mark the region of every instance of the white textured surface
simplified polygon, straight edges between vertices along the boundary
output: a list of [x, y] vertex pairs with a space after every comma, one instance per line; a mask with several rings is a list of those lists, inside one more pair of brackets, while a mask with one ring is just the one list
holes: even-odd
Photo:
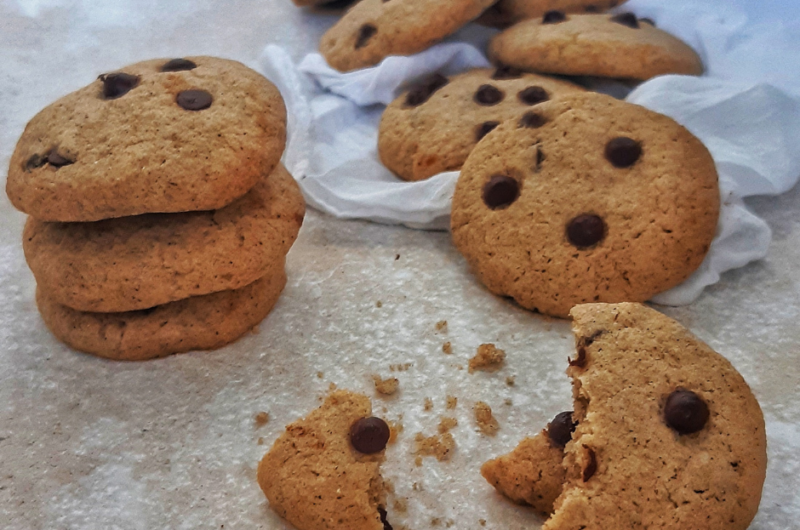
[[[453, 528], [478, 529], [482, 517], [490, 529], [538, 528], [536, 516], [499, 498], [476, 472], [483, 460], [512, 448], [522, 436], [537, 432], [554, 414], [570, 406], [569, 382], [563, 372], [573, 344], [567, 323], [542, 319], [486, 292], [470, 274], [446, 234], [336, 220], [311, 212], [288, 259], [289, 283], [282, 299], [257, 332], [220, 351], [189, 354], [141, 364], [118, 364], [78, 354], [56, 342], [44, 327], [33, 304], [34, 282], [23, 260], [20, 238], [24, 218], [0, 198], [0, 474], [0, 528], [20, 529], [289, 528], [270, 511], [254, 480], [257, 462], [284, 425], [312, 409], [331, 383], [373, 395], [370, 374], [390, 375], [389, 365], [411, 362], [413, 367], [399, 374], [401, 393], [392, 399], [374, 399], [374, 408], [392, 420], [402, 414], [405, 431], [390, 450], [383, 474], [394, 482], [398, 496], [409, 498], [408, 514], [391, 514], [391, 520], [414, 530], [429, 529], [432, 517], [455, 521]], [[210, 53], [238, 59], [254, 66], [267, 43], [282, 43], [296, 60], [311, 50], [330, 17], [305, 15], [287, 0], [229, 1], [128, 2], [111, 29], [93, 22], [119, 4], [88, 1], [0, 1], [0, 167], [4, 168], [26, 121], [43, 106], [106, 70], [149, 57]], [[800, 517], [800, 327], [800, 191], [795, 189], [779, 197], [752, 199], [747, 203], [770, 224], [774, 237], [768, 258], [724, 276], [693, 305], [667, 311], [734, 362], [753, 387], [767, 418], [770, 465], [762, 508], [752, 528], [763, 530], [797, 528]], [[457, 452], [448, 464], [426, 459], [423, 468], [413, 466], [413, 433], [434, 434], [448, 394], [458, 396]], [[506, 367], [496, 374], [466, 373], [466, 362], [482, 342], [493, 342], [508, 352]], [[491, 404], [502, 427], [494, 440], [476, 433], [470, 408], [478, 398]], [[257, 429], [252, 417], [261, 410], [271, 413], [270, 423]], [[448, 333], [436, 333], [435, 322], [448, 320]], [[440, 352], [444, 341], [453, 342], [453, 356]], [[434, 411], [423, 412], [424, 397], [433, 398]], [[516, 375], [515, 387], [505, 385], [507, 375]]]

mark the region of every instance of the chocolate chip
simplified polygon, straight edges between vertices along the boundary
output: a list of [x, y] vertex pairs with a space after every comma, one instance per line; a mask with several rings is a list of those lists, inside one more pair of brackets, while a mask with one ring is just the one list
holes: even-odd
[[113, 73], [111, 74], [103, 74], [98, 77], [103, 83], [103, 97], [106, 99], [116, 99], [126, 94], [133, 88], [138, 85], [140, 78], [137, 76], [125, 73]]
[[44, 156], [37, 153], [28, 158], [28, 159], [25, 163], [24, 168], [27, 173], [35, 169], [42, 167], [47, 164], [47, 156]]
[[538, 128], [544, 125], [547, 121], [545, 117], [537, 113], [530, 111], [523, 115], [519, 122], [519, 127], [532, 128]]
[[644, 18], [640, 18], [639, 21], [642, 22], [646, 23], [654, 27], [656, 26], [656, 24], [654, 20], [650, 18], [646, 17]]
[[365, 454], [373, 454], [384, 450], [389, 439], [390, 435], [390, 429], [384, 420], [376, 417], [360, 418], [351, 426], [350, 433], [351, 442], [354, 448], [358, 451]]
[[596, 472], [597, 468], [597, 462], [595, 452], [590, 448], [586, 447], [587, 452], [589, 460], [588, 465], [583, 469], [582, 476], [583, 482], [587, 482]]
[[57, 148], [53, 148], [47, 156], [47, 163], [55, 167], [61, 167], [75, 163], [74, 161], [68, 159], [57, 152]]
[[519, 78], [523, 75], [522, 71], [516, 68], [510, 66], [504, 65], [499, 65], [493, 74], [491, 79], [498, 80], [515, 79]]
[[363, 48], [367, 43], [377, 32], [377, 27], [371, 24], [365, 24], [360, 27], [355, 45], [355, 49]]
[[178, 93], [176, 100], [177, 104], [186, 110], [194, 111], [198, 111], [206, 109], [210, 107], [213, 101], [212, 95], [208, 92], [204, 90], [188, 90]]
[[608, 142], [605, 149], [605, 157], [611, 164], [618, 168], [626, 168], [635, 164], [642, 154], [641, 144], [633, 139], [626, 137], [616, 137]]
[[634, 29], [639, 29], [639, 24], [636, 16], [633, 13], [627, 12], [613, 16], [610, 20], [612, 21]]
[[585, 368], [587, 360], [586, 351], [585, 347], [581, 344], [578, 348], [578, 357], [574, 360], [568, 357], [568, 362], [570, 366], [580, 368]]
[[405, 102], [406, 106], [415, 107], [425, 103], [435, 92], [449, 83], [448, 79], [437, 72], [421, 83], [410, 90], [407, 94]]
[[484, 84], [479, 87], [474, 96], [474, 101], [480, 105], [489, 106], [495, 105], [502, 101], [504, 97], [504, 93], [500, 90], [492, 85]]
[[549, 95], [542, 87], [536, 86], [531, 86], [519, 92], [518, 97], [523, 104], [530, 105], [534, 105], [549, 100]]
[[546, 12], [543, 17], [542, 24], [553, 24], [562, 22], [566, 20], [566, 15], [564, 12], [556, 10], [552, 10]]
[[162, 72], [169, 72], [186, 71], [191, 70], [197, 67], [195, 63], [189, 60], [181, 58], [177, 58], [171, 60], [162, 66], [160, 70]]
[[577, 426], [577, 422], [574, 422], [572, 418], [572, 411], [567, 411], [558, 414], [548, 426], [548, 435], [551, 441], [557, 446], [563, 448], [571, 440], [571, 436]]
[[386, 510], [382, 507], [379, 507], [378, 509], [380, 520], [383, 525], [383, 530], [393, 530], [392, 526], [390, 524], [387, 519], [387, 514]]
[[709, 418], [709, 410], [707, 405], [700, 396], [693, 392], [682, 388], [679, 388], [670, 394], [666, 401], [664, 411], [665, 419], [668, 426], [676, 431], [680, 434], [689, 434], [697, 432], [703, 429]]
[[514, 202], [519, 197], [520, 187], [518, 182], [513, 178], [503, 175], [495, 175], [484, 185], [483, 192], [483, 201], [489, 208], [493, 210], [506, 208]]
[[591, 247], [599, 243], [605, 237], [605, 223], [599, 216], [591, 214], [583, 214], [576, 217], [569, 222], [567, 226], [567, 237], [570, 243], [579, 249], [583, 249]]
[[487, 134], [493, 130], [499, 125], [499, 121], [487, 121], [478, 126], [476, 133], [476, 140], [479, 141]]

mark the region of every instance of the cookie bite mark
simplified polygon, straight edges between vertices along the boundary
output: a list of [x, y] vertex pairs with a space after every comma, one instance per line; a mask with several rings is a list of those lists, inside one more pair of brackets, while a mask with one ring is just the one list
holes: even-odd
[[567, 17], [565, 13], [561, 11], [556, 10], [552, 10], [546, 12], [543, 16], [542, 20], [542, 24], [555, 24], [566, 21]]
[[176, 98], [176, 103], [183, 109], [191, 111], [198, 111], [207, 109], [213, 104], [213, 97], [208, 91], [197, 89], [181, 91]]
[[196, 63], [190, 60], [182, 58], [177, 58], [171, 60], [166, 63], [160, 68], [160, 72], [171, 72], [186, 71], [191, 70], [197, 67]]
[[102, 98], [107, 100], [116, 99], [122, 97], [139, 84], [140, 80], [139, 76], [129, 74], [123, 72], [119, 73], [102, 74], [97, 78], [103, 83]]
[[443, 75], [436, 73], [409, 91], [406, 96], [405, 103], [405, 107], [417, 107], [428, 101], [435, 92], [448, 84], [449, 80]]
[[611, 17], [610, 19], [611, 21], [628, 27], [634, 29], [638, 29], [640, 28], [638, 20], [635, 14], [630, 12], [626, 12]]
[[359, 49], [364, 47], [375, 34], [377, 34], [378, 30], [376, 26], [368, 23], [361, 26], [358, 32], [355, 44], [355, 49]]
[[591, 248], [597, 245], [605, 238], [607, 230], [605, 222], [600, 216], [593, 214], [581, 214], [574, 218], [567, 224], [566, 231], [567, 241], [578, 249], [583, 250]]
[[510, 176], [502, 175], [495, 175], [484, 185], [483, 192], [483, 202], [492, 210], [505, 209], [515, 202], [520, 194], [520, 185], [518, 181]]

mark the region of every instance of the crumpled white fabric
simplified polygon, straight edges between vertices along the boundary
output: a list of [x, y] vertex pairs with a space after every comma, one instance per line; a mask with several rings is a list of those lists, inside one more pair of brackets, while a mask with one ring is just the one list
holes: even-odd
[[[654, 302], [669, 305], [686, 305], [695, 300], [706, 286], [716, 283], [725, 271], [740, 267], [767, 254], [771, 238], [770, 226], [746, 209], [742, 198], [753, 195], [784, 193], [800, 178], [800, 64], [800, 38], [782, 21], [750, 25], [744, 13], [723, 1], [700, 5], [690, 0], [631, 0], [620, 8], [653, 18], [659, 26], [682, 38], [696, 49], [708, 68], [705, 77], [663, 76], [641, 84], [625, 99], [672, 117], [701, 139], [714, 157], [720, 177], [722, 208], [716, 236], [701, 267], [686, 282], [653, 298]], [[377, 128], [383, 108], [410, 84], [436, 71], [448, 75], [489, 64], [483, 53], [469, 43], [448, 42], [410, 57], [390, 57], [374, 67], [344, 74], [330, 68], [320, 54], [308, 54], [298, 66], [277, 46], [266, 47], [261, 62], [263, 72], [281, 88], [289, 111], [289, 137], [284, 163], [299, 182], [309, 205], [338, 217], [363, 219], [425, 229], [446, 229], [449, 225], [450, 203], [459, 172], [442, 173], [422, 182], [402, 182], [380, 163], [377, 152]]]

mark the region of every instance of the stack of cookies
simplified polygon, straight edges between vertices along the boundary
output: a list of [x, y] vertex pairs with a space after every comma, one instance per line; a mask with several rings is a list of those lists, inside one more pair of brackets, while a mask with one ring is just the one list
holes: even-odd
[[24, 231], [24, 253], [37, 281], [37, 304], [47, 325], [58, 338], [77, 349], [111, 359], [141, 360], [197, 349], [213, 349], [229, 343], [258, 324], [274, 306], [286, 282], [284, 260], [302, 224], [305, 205], [298, 186], [279, 161], [285, 145], [286, 110], [279, 92], [268, 80], [238, 62], [208, 57], [144, 61], [99, 77], [93, 84], [66, 96], [39, 112], [27, 126], [11, 159], [6, 192], [16, 208], [30, 215]]

